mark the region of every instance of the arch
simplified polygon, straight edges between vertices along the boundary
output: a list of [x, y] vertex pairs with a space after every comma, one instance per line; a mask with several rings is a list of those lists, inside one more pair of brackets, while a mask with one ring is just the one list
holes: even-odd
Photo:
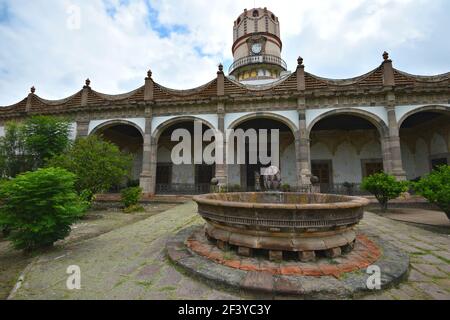
[[409, 117], [413, 115], [421, 112], [434, 111], [438, 113], [449, 115], [450, 115], [450, 106], [434, 105], [426, 105], [428, 106], [423, 106], [409, 111], [404, 114], [398, 121], [398, 126], [400, 129], [402, 125], [405, 120]]
[[230, 124], [227, 129], [234, 129], [239, 125], [247, 121], [256, 119], [261, 118], [269, 119], [270, 120], [278, 121], [286, 125], [292, 132], [295, 135], [298, 130], [297, 126], [289, 119], [281, 115], [269, 112], [254, 112], [256, 113], [251, 113], [240, 117], [232, 122]]
[[341, 108], [337, 109], [331, 110], [320, 115], [313, 119], [309, 125], [307, 129], [307, 133], [309, 137], [312, 130], [317, 123], [322, 120], [326, 118], [338, 115], [348, 115], [362, 118], [368, 121], [376, 127], [379, 133], [381, 138], [388, 136], [389, 130], [387, 126], [381, 118], [374, 114], [370, 112], [364, 110], [352, 108]]
[[113, 120], [110, 120], [99, 124], [95, 127], [93, 128], [89, 134], [90, 135], [96, 134], [101, 130], [107, 129], [118, 125], [128, 125], [133, 127], [138, 130], [141, 135], [142, 139], [144, 139], [144, 133], [142, 129], [136, 124], [130, 121], [121, 119], [117, 119]]
[[171, 126], [178, 123], [185, 122], [194, 121], [198, 121], [205, 125], [211, 129], [215, 130], [214, 126], [208, 121], [195, 116], [178, 116], [165, 121], [157, 126], [155, 130], [152, 135], [152, 141], [156, 144], [159, 139], [159, 138], [164, 131]]

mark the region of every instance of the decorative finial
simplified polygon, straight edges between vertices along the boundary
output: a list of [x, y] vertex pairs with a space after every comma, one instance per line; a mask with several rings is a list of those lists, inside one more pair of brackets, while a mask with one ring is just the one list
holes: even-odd
[[147, 73], [147, 79], [151, 79], [152, 77], [152, 71], [149, 69]]
[[33, 85], [30, 89], [30, 91], [33, 95], [34, 94], [36, 90], [34, 86]]
[[88, 77], [85, 81], [85, 87], [89, 87], [91, 82], [89, 78]]
[[384, 61], [388, 61], [389, 59], [389, 53], [385, 51], [384, 50], [383, 57]]
[[300, 55], [297, 60], [298, 64], [298, 66], [303, 66], [303, 62], [304, 60]]
[[223, 72], [223, 67], [222, 63], [219, 63], [218, 68], [219, 72]]

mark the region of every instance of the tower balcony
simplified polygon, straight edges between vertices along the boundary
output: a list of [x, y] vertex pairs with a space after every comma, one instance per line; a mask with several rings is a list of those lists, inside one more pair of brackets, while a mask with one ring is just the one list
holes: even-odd
[[246, 66], [258, 64], [268, 64], [275, 65], [281, 67], [285, 72], [287, 69], [287, 65], [285, 61], [281, 58], [277, 56], [273, 55], [266, 54], [262, 54], [260, 55], [253, 55], [244, 57], [237, 60], [230, 66], [229, 70], [229, 74], [231, 74], [236, 70], [239, 68]]

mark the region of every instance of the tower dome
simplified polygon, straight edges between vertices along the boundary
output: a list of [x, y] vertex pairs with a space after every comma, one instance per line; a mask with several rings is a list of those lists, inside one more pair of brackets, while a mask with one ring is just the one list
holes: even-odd
[[280, 36], [280, 27], [278, 17], [266, 8], [255, 8], [250, 10], [245, 9], [243, 13], [235, 20], [233, 30], [233, 42], [232, 50], [234, 61], [229, 70], [229, 74], [240, 81], [267, 79], [275, 79], [279, 78], [281, 73], [287, 69], [286, 64], [281, 57], [282, 43]]

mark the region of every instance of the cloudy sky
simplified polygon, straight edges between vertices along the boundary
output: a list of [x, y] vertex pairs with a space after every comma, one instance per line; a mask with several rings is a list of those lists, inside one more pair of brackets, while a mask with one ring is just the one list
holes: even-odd
[[450, 18], [450, 0], [271, 0], [32, 0], [0, 0], [0, 105], [9, 105], [24, 98], [32, 85], [36, 86], [38, 96], [50, 99], [64, 98], [81, 89], [85, 79], [89, 77], [95, 90], [111, 94], [127, 92], [141, 86], [147, 70], [152, 68], [154, 80], [165, 86], [188, 89], [202, 84], [214, 78], [219, 61], [227, 68], [232, 62], [231, 50], [233, 21], [246, 8], [266, 6], [280, 18], [284, 58], [291, 70], [295, 68], [297, 55], [303, 56], [307, 71], [324, 77], [343, 78], [356, 76], [373, 69], [381, 63], [383, 50], [389, 51], [395, 67], [409, 73], [431, 75], [450, 71]]

